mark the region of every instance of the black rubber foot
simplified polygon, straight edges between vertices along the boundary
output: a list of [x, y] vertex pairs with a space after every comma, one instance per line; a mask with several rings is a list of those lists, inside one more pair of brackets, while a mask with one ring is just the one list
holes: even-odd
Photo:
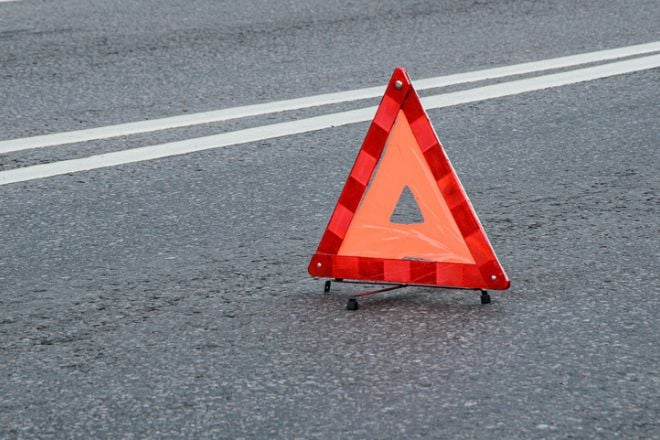
[[347, 307], [346, 305], [347, 310], [358, 310], [358, 303], [356, 299], [354, 298], [350, 298], [347, 303]]
[[330, 291], [331, 285], [331, 280], [330, 282], [329, 280], [325, 282], [324, 289], [324, 293], [328, 293]]
[[482, 290], [481, 293], [481, 304], [490, 304], [491, 302], [491, 298], [489, 294], [485, 291]]

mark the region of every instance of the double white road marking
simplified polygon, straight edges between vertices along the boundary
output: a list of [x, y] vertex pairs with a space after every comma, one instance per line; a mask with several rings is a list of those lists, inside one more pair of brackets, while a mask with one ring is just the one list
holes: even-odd
[[[660, 42], [626, 47], [478, 71], [413, 81], [417, 90], [431, 89], [453, 85], [557, 69], [633, 56], [637, 58], [551, 74], [516, 80], [454, 92], [428, 96], [422, 99], [425, 108], [429, 110], [561, 86], [660, 67], [660, 55], [638, 56], [660, 51]], [[357, 109], [234, 131], [215, 135], [91, 156], [86, 158], [67, 160], [15, 169], [0, 172], [0, 185], [8, 184], [64, 174], [156, 159], [210, 149], [242, 144], [367, 121], [373, 117], [376, 106]], [[231, 108], [215, 111], [39, 136], [0, 142], [0, 154], [5, 153], [136, 134], [253, 116], [379, 97], [383, 92], [383, 86]]]

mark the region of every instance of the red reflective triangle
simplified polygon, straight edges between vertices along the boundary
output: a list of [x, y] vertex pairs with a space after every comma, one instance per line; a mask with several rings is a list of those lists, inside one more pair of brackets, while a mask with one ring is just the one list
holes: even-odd
[[[405, 70], [397, 67], [394, 72], [317, 250], [307, 269], [312, 276], [368, 281], [498, 290], [508, 289], [510, 282], [496, 256], [464, 190], [438, 139]], [[412, 192], [423, 219], [422, 223], [406, 224], [392, 223], [391, 217], [402, 192], [406, 187]]]

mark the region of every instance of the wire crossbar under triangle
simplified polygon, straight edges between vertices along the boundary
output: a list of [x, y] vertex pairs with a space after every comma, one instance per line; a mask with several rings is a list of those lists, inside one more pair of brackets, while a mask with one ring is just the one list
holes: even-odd
[[357, 310], [358, 305], [356, 299], [361, 297], [370, 296], [376, 294], [395, 290], [407, 287], [421, 287], [436, 288], [458, 290], [476, 290], [481, 292], [481, 304], [488, 304], [491, 302], [491, 298], [486, 290], [480, 289], [461, 288], [429, 285], [407, 284], [383, 282], [375, 282], [351, 280], [337, 278], [335, 279], [325, 281], [324, 289], [324, 293], [328, 293], [330, 290], [332, 282], [336, 282], [350, 284], [368, 285], [387, 286], [379, 289], [365, 291], [353, 294], [349, 298], [347, 308], [349, 310]]

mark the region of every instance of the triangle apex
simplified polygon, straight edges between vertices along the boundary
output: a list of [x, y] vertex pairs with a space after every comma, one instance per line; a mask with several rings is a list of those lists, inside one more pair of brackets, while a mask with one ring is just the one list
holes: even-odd
[[393, 72], [390, 80], [388, 84], [387, 91], [396, 96], [400, 96], [401, 100], [406, 96], [408, 91], [412, 88], [412, 84], [410, 79], [404, 67], [396, 67]]

